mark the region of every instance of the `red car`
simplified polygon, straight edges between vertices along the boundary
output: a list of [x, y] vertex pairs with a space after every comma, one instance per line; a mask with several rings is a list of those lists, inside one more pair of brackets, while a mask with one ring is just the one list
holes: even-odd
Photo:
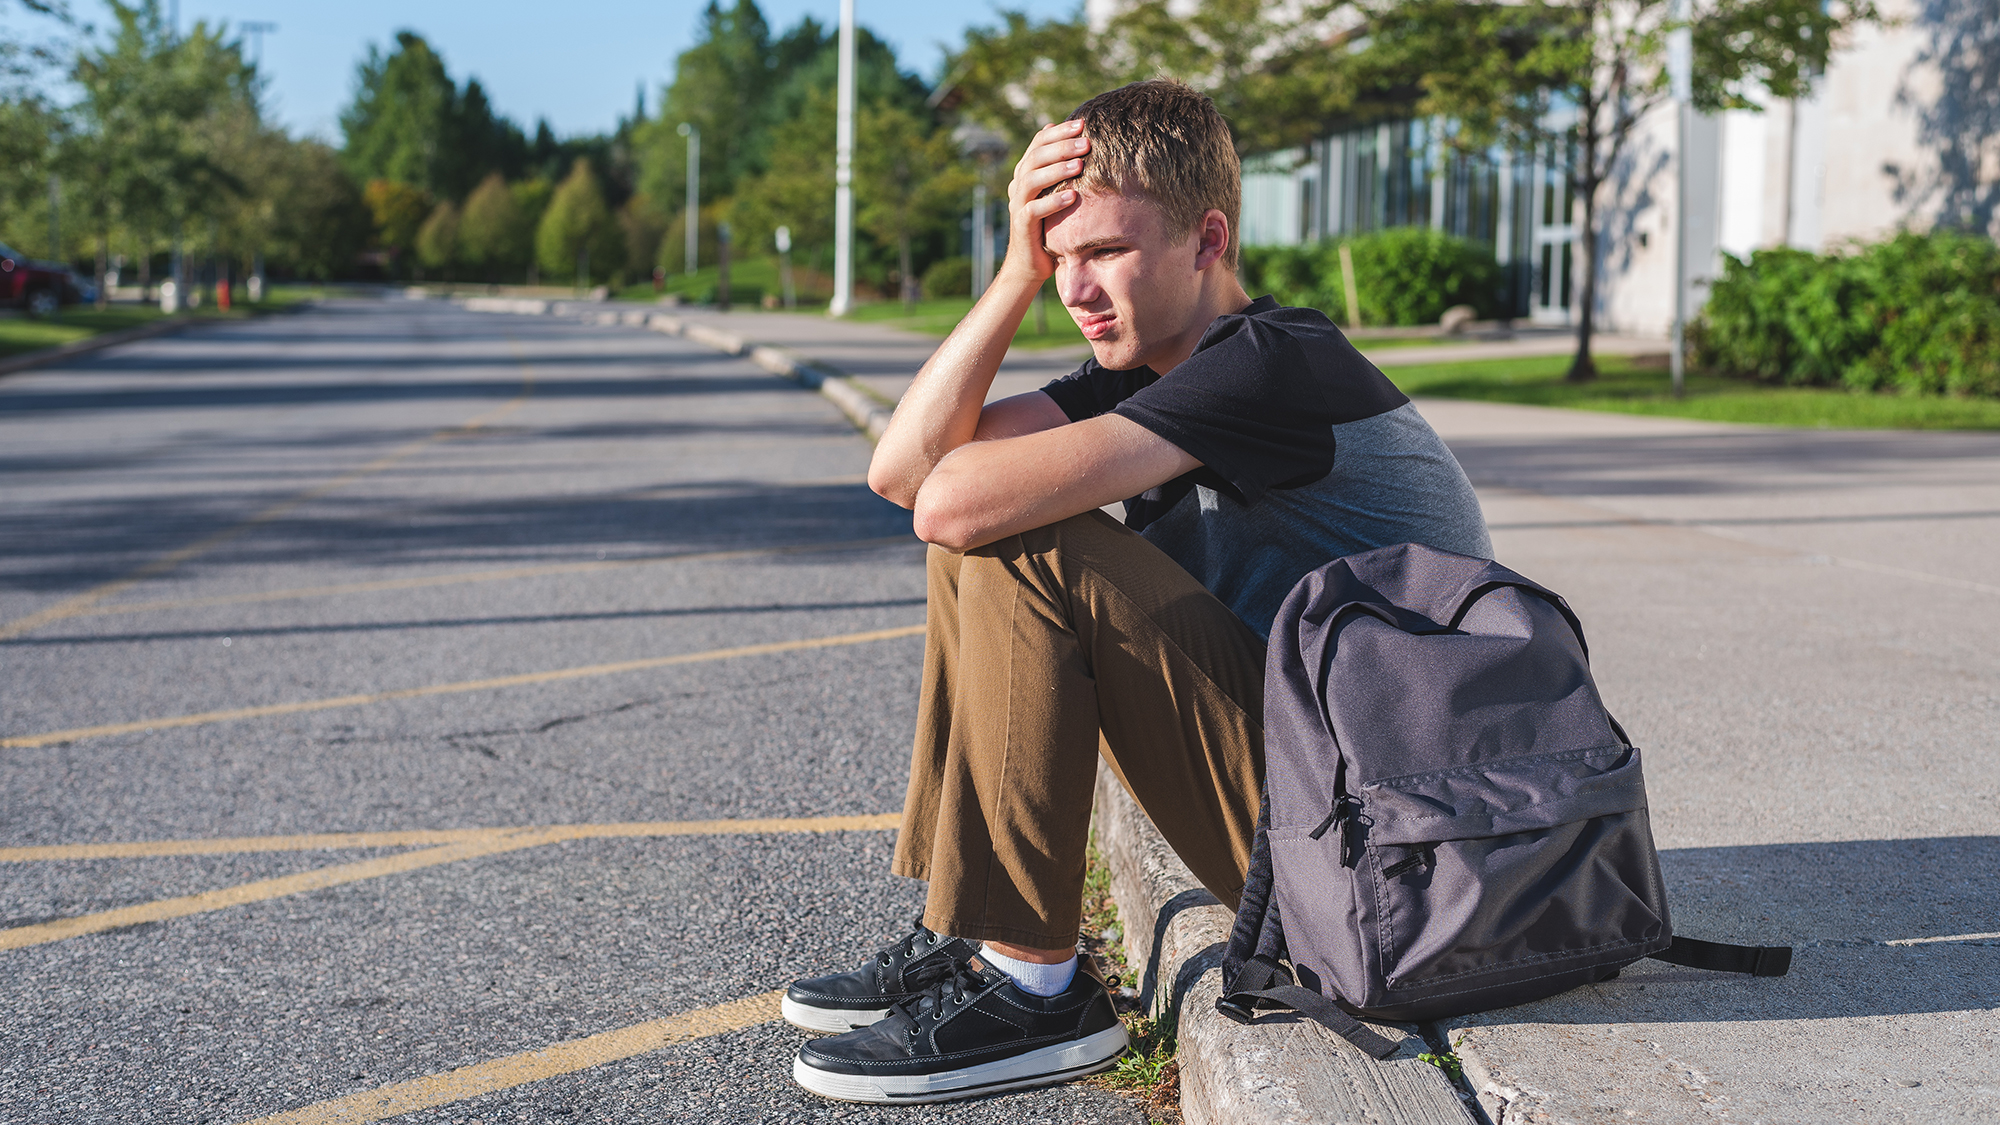
[[29, 260], [5, 245], [0, 243], [0, 306], [22, 308], [31, 316], [40, 318], [53, 315], [61, 305], [86, 300], [87, 296], [68, 269], [56, 264]]

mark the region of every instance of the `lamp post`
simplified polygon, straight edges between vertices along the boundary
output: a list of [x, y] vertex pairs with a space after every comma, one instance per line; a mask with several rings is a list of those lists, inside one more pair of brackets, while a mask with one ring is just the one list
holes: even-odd
[[972, 253], [972, 297], [979, 298], [990, 282], [995, 268], [988, 185], [994, 163], [1009, 151], [1005, 138], [996, 133], [970, 125], [963, 125], [954, 134], [962, 153], [976, 161], [979, 171], [974, 187], [973, 212], [971, 218]]
[[700, 136], [699, 127], [683, 121], [676, 131], [687, 140], [687, 172], [685, 234], [685, 274], [692, 275], [697, 271], [698, 251], [699, 180]]
[[1686, 24], [1688, 6], [1685, 0], [1674, 0], [1671, 17], [1678, 25], [1669, 32], [1667, 47], [1667, 66], [1676, 124], [1675, 164], [1676, 176], [1674, 238], [1674, 292], [1670, 352], [1671, 393], [1675, 399], [1683, 397], [1685, 376], [1686, 264], [1686, 220], [1688, 109], [1691, 100], [1692, 58], [1691, 30]]
[[[246, 289], [249, 300], [254, 304], [263, 301], [265, 286], [265, 267], [260, 238], [253, 252], [251, 271], [246, 281]], [[264, 34], [276, 32], [279, 28], [278, 23], [267, 21], [244, 21], [238, 24], [239, 30], [251, 37], [253, 58], [252, 67], [261, 68], [263, 41]]]
[[852, 155], [854, 132], [855, 70], [855, 0], [841, 0], [840, 11], [837, 100], [834, 293], [827, 310], [830, 316], [844, 316], [851, 309], [853, 292], [853, 232]]

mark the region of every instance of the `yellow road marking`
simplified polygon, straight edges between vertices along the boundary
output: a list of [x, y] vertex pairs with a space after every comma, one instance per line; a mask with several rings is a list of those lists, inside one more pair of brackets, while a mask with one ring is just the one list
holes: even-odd
[[50, 623], [81, 614], [108, 598], [210, 551], [288, 513], [302, 505], [387, 468], [434, 443], [469, 434], [519, 408], [533, 391], [534, 373], [524, 367], [523, 389], [518, 396], [461, 424], [444, 428], [408, 443], [375, 460], [268, 507], [245, 520], [157, 558], [120, 577], [21, 618], [0, 625], [0, 641], [21, 636]]
[[577, 839], [843, 831], [876, 831], [893, 828], [901, 821], [897, 813], [866, 816], [577, 825], [481, 830], [458, 842], [167, 899], [69, 918], [0, 930], [0, 951], [29, 947], [143, 923], [167, 920], [440, 865]]
[[460, 842], [502, 833], [555, 832], [563, 839], [872, 830], [896, 827], [899, 814], [804, 818], [780, 818], [653, 822], [340, 833], [96, 843], [0, 848], [0, 862], [25, 862], [285, 852], [289, 851], [428, 846]]
[[444, 1105], [625, 1059], [662, 1048], [778, 1020], [781, 992], [775, 991], [661, 1019], [654, 1020], [485, 1062], [401, 1082], [263, 1117], [245, 1125], [360, 1125]]
[[1943, 936], [1896, 939], [1888, 940], [1885, 944], [1892, 946], [1909, 946], [1939, 943], [1968, 943], [1992, 941], [2000, 938], [2000, 932], [1985, 932]]
[[429, 576], [264, 591], [199, 598], [96, 605], [70, 613], [69, 617], [121, 615], [174, 609], [197, 608], [412, 589], [439, 586], [582, 573], [677, 562], [711, 562], [829, 551], [852, 550], [918, 542], [908, 535], [869, 539], [739, 550], [652, 555], [617, 559], [503, 568]]
[[471, 829], [390, 831], [362, 833], [329, 833], [281, 836], [97, 843], [0, 848], [0, 862], [26, 862], [123, 858], [137, 858], [388, 847], [410, 847], [453, 843], [493, 834], [500, 829], [478, 828]]
[[922, 634], [924, 624], [857, 633], [744, 646], [522, 674], [312, 700], [214, 711], [0, 738], [0, 748], [30, 748], [97, 737], [211, 724], [234, 720], [314, 712], [405, 699], [516, 687], [750, 656], [854, 645]]

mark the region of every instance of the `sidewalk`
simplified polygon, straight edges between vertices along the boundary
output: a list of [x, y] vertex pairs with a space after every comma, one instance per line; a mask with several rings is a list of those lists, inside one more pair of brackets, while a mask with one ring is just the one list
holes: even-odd
[[[1427, 399], [1418, 405], [1452, 445], [1480, 491], [1502, 561], [1566, 594], [1589, 631], [1596, 675], [1608, 702], [1647, 753], [1653, 818], [1679, 933], [1721, 940], [1793, 945], [1796, 964], [1786, 979], [1740, 979], [1643, 962], [1611, 982], [1429, 1029], [1457, 1046], [1478, 1108], [1463, 1107], [1437, 1071], [1415, 1060], [1421, 1040], [1378, 1065], [1306, 1025], [1236, 1028], [1210, 1009], [1225, 921], [1114, 786], [1100, 787], [1100, 822], [1131, 947], [1158, 1009], [1179, 1005], [1185, 1106], [1190, 1121], [1467, 1121], [1475, 1111], [1493, 1122], [1992, 1122], [2000, 1113], [2000, 736], [2000, 434], [1782, 430]], [[932, 344], [887, 330], [782, 315], [674, 310], [680, 329], [774, 344], [851, 372], [890, 400]], [[1073, 357], [1010, 354], [1002, 394], [1043, 382]]]

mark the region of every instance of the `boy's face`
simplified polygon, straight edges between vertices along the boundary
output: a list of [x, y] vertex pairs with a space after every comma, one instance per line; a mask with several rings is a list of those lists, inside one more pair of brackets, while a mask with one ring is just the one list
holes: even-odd
[[1168, 234], [1159, 207], [1142, 197], [1119, 194], [1084, 194], [1077, 204], [1049, 218], [1044, 225], [1044, 245], [1055, 262], [1057, 293], [1091, 345], [1099, 364], [1118, 371], [1151, 364], [1156, 354], [1171, 351], [1187, 331], [1201, 296], [1201, 275], [1196, 268], [1199, 241], [1192, 230], [1175, 239]]

